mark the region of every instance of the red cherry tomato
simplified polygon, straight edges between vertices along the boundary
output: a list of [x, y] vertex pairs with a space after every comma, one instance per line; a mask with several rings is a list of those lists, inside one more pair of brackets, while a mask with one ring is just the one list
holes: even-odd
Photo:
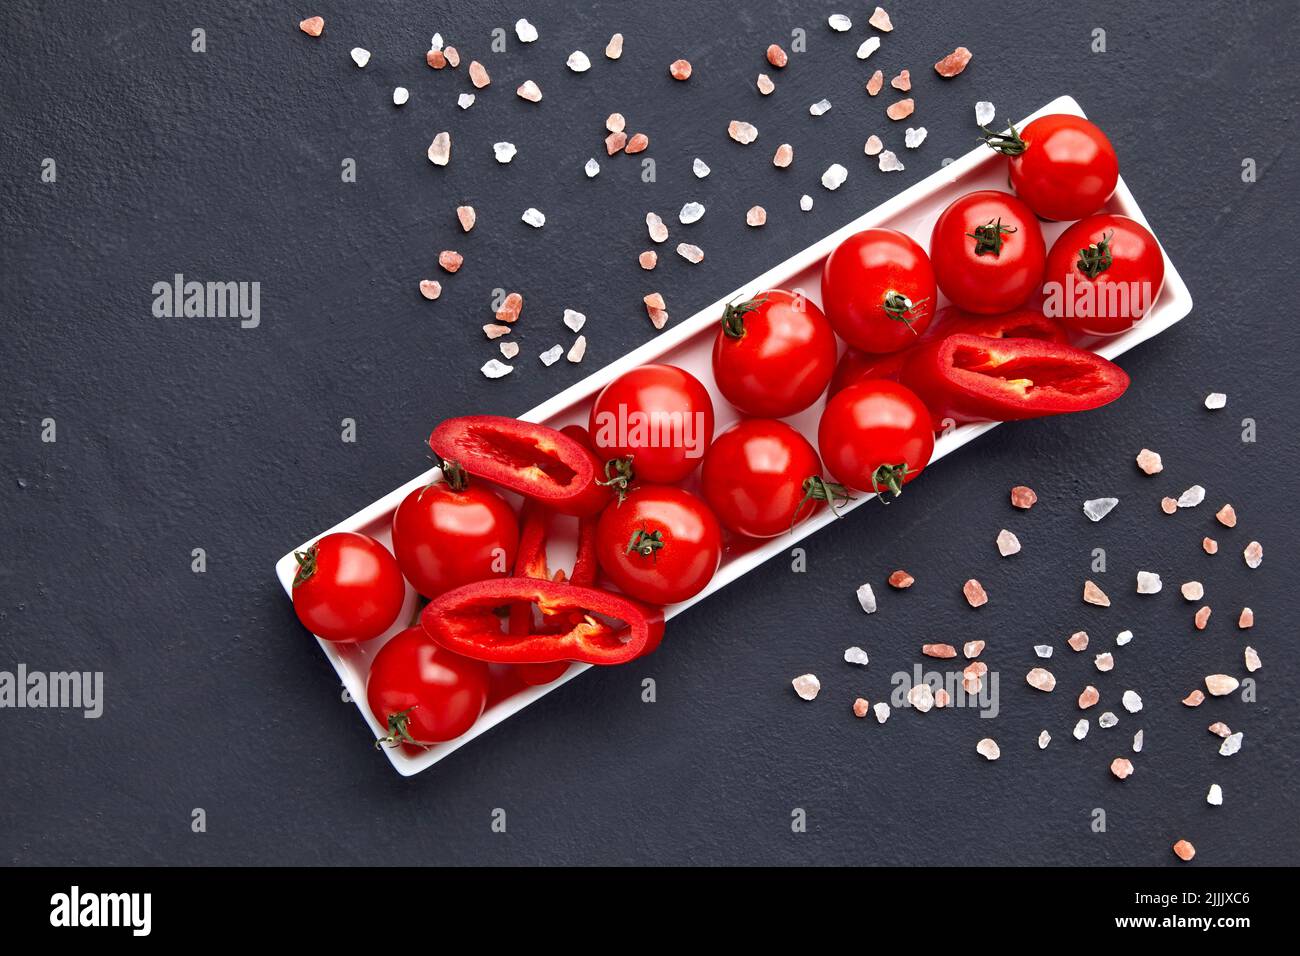
[[622, 503], [607, 505], [597, 525], [597, 561], [610, 580], [629, 596], [656, 605], [676, 604], [695, 595], [709, 583], [721, 561], [721, 530], [717, 519], [701, 498], [679, 488], [657, 485], [644, 485], [633, 490]]
[[986, 140], [992, 148], [1009, 156], [1011, 186], [1019, 197], [1041, 218], [1059, 221], [1077, 220], [1097, 211], [1113, 192], [1117, 184], [1119, 169], [1115, 150], [1106, 136], [1096, 125], [1081, 117], [1065, 114], [1050, 114], [1032, 121], [1019, 131], [1010, 126], [1010, 133], [996, 133], [986, 130]]
[[514, 567], [519, 538], [518, 520], [510, 506], [499, 494], [478, 484], [467, 484], [460, 472], [452, 472], [447, 479], [413, 491], [402, 502], [393, 515], [392, 536], [395, 555], [402, 572], [420, 594], [431, 598], [458, 586], [492, 577], [509, 575]]
[[365, 641], [380, 635], [394, 623], [403, 605], [405, 588], [397, 562], [383, 545], [370, 536], [354, 532], [337, 532], [323, 536], [305, 551], [295, 553], [299, 567], [293, 583], [293, 605], [299, 620], [315, 635], [325, 640], [342, 643]]
[[848, 487], [864, 491], [899, 494], [902, 486], [915, 479], [929, 462], [935, 444], [930, 415], [922, 401], [909, 389], [893, 381], [870, 379], [847, 387], [830, 400], [819, 422], [818, 443], [825, 466], [835, 478]]
[[780, 418], [792, 415], [812, 405], [826, 388], [835, 366], [837, 348], [833, 330], [821, 310], [804, 296], [782, 290], [760, 292], [752, 300], [726, 306], [713, 351], [712, 362], [715, 379], [723, 397], [744, 414], [769, 418]]
[[744, 419], [716, 437], [706, 457], [701, 474], [702, 495], [723, 526], [735, 533], [763, 539], [789, 532], [797, 522], [811, 517], [825, 500], [847, 501], [842, 489], [823, 480], [820, 460], [812, 446], [798, 431], [782, 421], [767, 419]]
[[1164, 259], [1160, 248], [1151, 232], [1134, 220], [1119, 215], [1101, 214], [1080, 221], [1067, 228], [1054, 243], [1048, 257], [1045, 312], [1059, 319], [1076, 332], [1098, 335], [1113, 335], [1127, 330], [1143, 317], [1159, 294], [1164, 280]]
[[487, 665], [449, 651], [433, 642], [421, 627], [411, 627], [397, 634], [380, 649], [372, 662], [366, 689], [368, 705], [378, 721], [389, 731], [380, 742], [412, 749], [454, 739], [467, 732], [483, 712], [488, 697], [489, 673]]
[[672, 483], [682, 480], [698, 466], [712, 438], [715, 413], [707, 389], [691, 374], [675, 366], [652, 364], [633, 369], [606, 385], [597, 397], [590, 412], [589, 431], [598, 453], [606, 457], [633, 457], [632, 468], [639, 479], [650, 482]]
[[871, 228], [848, 237], [827, 258], [822, 277], [822, 306], [835, 332], [849, 344], [864, 351], [878, 353], [892, 352], [912, 344], [929, 324], [937, 306], [934, 274], [925, 250], [905, 234], [891, 229]]
[[994, 190], [980, 190], [958, 198], [941, 213], [932, 232], [930, 252], [938, 286], [956, 307], [977, 313], [994, 314], [1006, 312], [1023, 304], [1041, 287], [1047, 250], [1039, 223], [1027, 205], [1012, 195]]

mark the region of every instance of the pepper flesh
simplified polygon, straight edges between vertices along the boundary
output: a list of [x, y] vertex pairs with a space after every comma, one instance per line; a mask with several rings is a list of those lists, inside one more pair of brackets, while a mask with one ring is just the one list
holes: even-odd
[[1058, 342], [1018, 338], [996, 340], [968, 334], [955, 334], [917, 347], [907, 355], [899, 380], [921, 396], [937, 422], [947, 418], [960, 422], [1017, 420], [1088, 410], [1105, 405], [1122, 395], [1129, 385], [1129, 376], [1112, 362], [1089, 351]]
[[[663, 611], [602, 590], [553, 581], [514, 577], [477, 582], [447, 592], [427, 604], [421, 615], [421, 625], [436, 643], [464, 656], [493, 663], [518, 664], [541, 664], [562, 661], [577, 661], [601, 665], [623, 664], [655, 649], [663, 636]], [[576, 617], [552, 629], [532, 629], [525, 635], [506, 633], [496, 609], [525, 602], [546, 605]]]
[[596, 483], [602, 466], [594, 453], [572, 438], [546, 426], [500, 416], [478, 415], [448, 419], [435, 428], [429, 439], [431, 449], [444, 460], [454, 462], [469, 472], [544, 504], [561, 513], [580, 516], [596, 514], [610, 500], [610, 492]]

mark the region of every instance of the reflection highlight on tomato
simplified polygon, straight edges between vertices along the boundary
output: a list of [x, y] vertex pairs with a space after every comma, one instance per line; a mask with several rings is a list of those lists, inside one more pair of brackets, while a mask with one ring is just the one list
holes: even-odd
[[597, 528], [597, 558], [602, 571], [622, 591], [632, 597], [658, 606], [688, 600], [708, 585], [721, 562], [721, 529], [717, 519], [702, 499], [683, 489], [661, 485], [644, 485], [633, 490], [622, 503], [610, 504], [601, 515]]
[[376, 744], [415, 750], [457, 738], [470, 729], [483, 712], [488, 696], [489, 674], [487, 665], [454, 653], [435, 644], [420, 627], [411, 627], [397, 634], [380, 649], [373, 660], [366, 687], [367, 701], [372, 713], [387, 732]]
[[914, 342], [930, 323], [937, 305], [937, 290], [931, 263], [924, 249], [907, 235], [894, 229], [871, 228], [848, 237], [827, 257], [821, 281], [822, 307], [835, 332], [850, 345], [867, 352], [882, 353], [896, 351]]
[[900, 495], [903, 486], [915, 479], [929, 462], [935, 446], [930, 414], [921, 399], [911, 390], [896, 382], [871, 378], [847, 387], [828, 402], [818, 427], [818, 444], [825, 467], [840, 483], [857, 490]]
[[594, 401], [590, 414], [589, 433], [598, 453], [605, 457], [632, 458], [632, 468], [639, 479], [650, 482], [672, 483], [684, 479], [699, 465], [713, 435], [714, 409], [707, 389], [690, 373], [671, 365], [649, 364], [628, 371], [605, 386]]

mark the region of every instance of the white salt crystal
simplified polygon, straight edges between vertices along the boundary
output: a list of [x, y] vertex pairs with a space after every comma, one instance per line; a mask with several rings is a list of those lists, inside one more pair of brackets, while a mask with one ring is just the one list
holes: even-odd
[[513, 371], [513, 367], [505, 364], [494, 358], [495, 359], [491, 359], [482, 366], [481, 371], [485, 376], [491, 379], [501, 378]]
[[989, 101], [978, 101], [975, 105], [975, 117], [977, 125], [982, 127], [986, 126], [995, 119], [996, 111], [993, 103]]
[[829, 190], [836, 190], [847, 180], [847, 170], [842, 164], [834, 163], [824, 172], [821, 178], [821, 182], [824, 187]]
[[1221, 806], [1223, 802], [1223, 794], [1221, 786], [1217, 783], [1211, 785], [1207, 794], [1207, 803], [1216, 806]]
[[865, 40], [859, 47], [856, 53], [857, 59], [864, 60], [871, 56], [881, 46], [881, 41], [879, 37], [873, 36]]
[[585, 314], [566, 308], [563, 314], [563, 324], [575, 333], [580, 331], [585, 323], [586, 319]]
[[1162, 582], [1159, 574], [1147, 571], [1138, 571], [1136, 588], [1138, 594], [1154, 594], [1159, 592], [1162, 588]]
[[813, 198], [809, 195], [805, 194], [799, 199], [800, 209], [806, 212], [811, 210], [813, 207]]
[[1082, 740], [1087, 736], [1089, 729], [1089, 721], [1085, 718], [1078, 721], [1073, 731], [1073, 735], [1076, 740]]
[[350, 50], [350, 55], [357, 67], [364, 68], [370, 60], [371, 52], [361, 47], [357, 47]]
[[1005, 557], [1018, 553], [1021, 549], [1021, 545], [1016, 535], [1006, 529], [1002, 529], [999, 533], [996, 540], [997, 547], [1001, 556]]
[[409, 99], [409, 91], [404, 87], [399, 86], [394, 88], [392, 99], [395, 106], [403, 106]]
[[472, 106], [476, 98], [474, 93], [462, 93], [458, 96], [457, 103], [462, 110], [467, 109]]
[[863, 649], [857, 646], [853, 646], [846, 649], [844, 653], [844, 659], [847, 663], [865, 666], [869, 663], [868, 655]]
[[1092, 522], [1098, 522], [1112, 511], [1118, 503], [1118, 498], [1109, 497], [1086, 500], [1083, 505], [1083, 512]]
[[830, 101], [826, 99], [822, 99], [813, 104], [809, 108], [810, 115], [819, 116], [823, 115], [831, 109], [831, 105]]
[[591, 63], [586, 54], [580, 50], [575, 50], [568, 58], [566, 62], [567, 66], [573, 71], [579, 73], [585, 72], [590, 69]]
[[1098, 720], [1099, 726], [1104, 729], [1108, 729], [1118, 724], [1118, 717], [1112, 712], [1107, 711], [1101, 714]]
[[538, 39], [538, 32], [535, 26], [530, 23], [527, 19], [521, 18], [515, 23], [515, 31], [518, 38], [521, 42], [530, 43]]
[[919, 147], [924, 141], [928, 133], [926, 127], [918, 127], [916, 128], [907, 128], [905, 131], [905, 147], [913, 149]]
[[1141, 697], [1134, 691], [1130, 689], [1125, 691], [1122, 696], [1122, 703], [1125, 709], [1130, 713], [1136, 713], [1142, 710], [1143, 705]]
[[569, 362], [576, 364], [580, 362], [586, 354], [587, 342], [585, 336], [579, 335], [574, 342], [566, 357]]
[[679, 213], [679, 221], [684, 224], [692, 224], [698, 221], [705, 213], [705, 207], [701, 204], [697, 202], [689, 202], [684, 204]]
[[1053, 647], [1049, 645], [1043, 645], [1035, 645], [1034, 649], [1036, 654], [1039, 658], [1046, 659], [1051, 658], [1053, 653]]
[[1144, 743], [1144, 731], [1140, 729], [1135, 733], [1133, 740], [1132, 748], [1135, 753], [1139, 753], [1142, 751]]
[[539, 357], [543, 364], [547, 366], [553, 365], [564, 353], [562, 346], [557, 344], [549, 349], [541, 353]]
[[595, 158], [589, 158], [584, 167], [584, 171], [588, 178], [594, 178], [600, 171], [600, 166], [598, 162]]
[[884, 150], [879, 154], [878, 165], [880, 170], [886, 172], [897, 171], [901, 171], [905, 169], [904, 164], [899, 160], [894, 152], [890, 150]]
[[991, 738], [984, 738], [977, 743], [977, 752], [982, 756], [991, 761], [999, 759], [1000, 755], [1000, 749], [997, 743]]
[[820, 680], [812, 673], [798, 676], [792, 680], [792, 686], [799, 697], [806, 701], [810, 701], [816, 698], [821, 688]]
[[1123, 646], [1129, 643], [1133, 638], [1133, 632], [1130, 630], [1124, 630], [1119, 633], [1116, 638], [1116, 642], [1117, 646]]
[[545, 215], [539, 210], [533, 207], [528, 207], [521, 216], [522, 221], [535, 228], [540, 228], [545, 224], [546, 220]]
[[841, 14], [831, 14], [828, 19], [828, 24], [831, 29], [837, 32], [845, 32], [852, 28], [852, 21], [848, 16]]
[[883, 725], [889, 718], [891, 711], [890, 706], [884, 702], [879, 702], [873, 706], [874, 714], [879, 724]]
[[1221, 409], [1226, 406], [1227, 397], [1225, 393], [1214, 392], [1207, 395], [1204, 402], [1205, 408], [1213, 410]]
[[877, 612], [877, 601], [870, 583], [865, 583], [857, 589], [856, 594], [863, 611], [869, 614]]
[[1038, 739], [1038, 744], [1040, 749], [1046, 749], [1051, 740], [1051, 734], [1045, 729], [1040, 732]]
[[698, 178], [703, 178], [708, 176], [710, 172], [709, 166], [701, 159], [696, 157], [693, 162], [692, 168], [695, 176]]
[[510, 163], [518, 151], [514, 144], [507, 142], [498, 142], [493, 145], [494, 154], [497, 162], [504, 164]]
[[1182, 493], [1177, 500], [1177, 506], [1181, 508], [1197, 507], [1204, 500], [1205, 494], [1205, 489], [1199, 485], [1193, 485]]
[[678, 254], [689, 262], [696, 264], [703, 261], [704, 257], [704, 252], [699, 246], [687, 243], [679, 243], [676, 249]]
[[1225, 738], [1219, 750], [1219, 754], [1223, 756], [1231, 756], [1237, 753], [1241, 749], [1243, 737], [1243, 732], [1236, 732]]

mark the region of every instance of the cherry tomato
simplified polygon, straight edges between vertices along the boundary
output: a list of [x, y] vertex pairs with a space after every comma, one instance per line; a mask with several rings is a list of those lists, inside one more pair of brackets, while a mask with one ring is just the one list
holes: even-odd
[[628, 596], [656, 605], [674, 604], [691, 598], [709, 583], [721, 561], [721, 530], [717, 519], [702, 499], [680, 488], [659, 485], [643, 485], [633, 490], [622, 503], [607, 505], [597, 525], [597, 562], [608, 577]]
[[848, 496], [841, 489], [822, 479], [821, 462], [811, 444], [796, 430], [784, 422], [770, 419], [743, 419], [717, 437], [706, 456], [701, 475], [702, 495], [723, 526], [735, 533], [763, 539], [789, 532], [796, 523], [814, 515], [823, 501], [844, 502]]
[[1020, 306], [1041, 288], [1047, 250], [1039, 223], [1027, 205], [1012, 195], [994, 190], [980, 190], [958, 198], [941, 213], [932, 232], [930, 252], [938, 286], [957, 308], [983, 314], [1003, 313]]
[[324, 536], [305, 551], [295, 553], [299, 567], [293, 583], [293, 605], [299, 620], [315, 635], [325, 640], [342, 643], [365, 641], [380, 635], [392, 625], [401, 611], [406, 591], [400, 569], [392, 554], [379, 542], [370, 536], [354, 532], [336, 532]]
[[872, 228], [857, 233], [844, 240], [827, 258], [822, 277], [822, 306], [835, 332], [849, 344], [864, 351], [878, 353], [892, 352], [912, 344], [930, 323], [937, 304], [934, 273], [924, 249], [905, 234], [892, 229]]
[[1058, 237], [1048, 256], [1045, 311], [1050, 316], [1057, 317], [1074, 331], [1096, 335], [1113, 335], [1127, 330], [1143, 317], [1159, 294], [1164, 280], [1164, 259], [1160, 248], [1153, 235], [1141, 224], [1125, 216], [1101, 214], [1074, 223]]
[[986, 129], [986, 143], [1010, 157], [1010, 184], [1018, 196], [1041, 218], [1059, 221], [1077, 220], [1097, 211], [1115, 190], [1119, 169], [1115, 150], [1106, 136], [1096, 125], [1081, 117], [1067, 114], [1050, 114], [1032, 121], [1019, 131], [1010, 126], [1010, 133], [995, 133]]
[[388, 734], [380, 742], [391, 745], [402, 744], [409, 749], [455, 739], [468, 731], [483, 712], [488, 696], [489, 674], [488, 665], [447, 650], [434, 643], [420, 627], [412, 627], [398, 633], [379, 650], [371, 665], [366, 688], [368, 705], [379, 723], [387, 728]]
[[632, 468], [639, 479], [651, 482], [673, 483], [682, 480], [698, 466], [712, 438], [714, 425], [713, 405], [707, 390], [692, 374], [674, 366], [651, 363], [627, 372], [606, 385], [595, 400], [590, 415], [589, 430], [598, 452], [605, 457], [632, 457]]
[[915, 479], [929, 462], [935, 444], [930, 415], [922, 401], [909, 389], [893, 381], [869, 379], [847, 387], [829, 401], [819, 423], [818, 444], [827, 469], [839, 481], [851, 489], [900, 495], [902, 486]]
[[496, 576], [509, 575], [514, 567], [519, 538], [518, 520], [509, 504], [498, 493], [476, 483], [467, 483], [463, 474], [452, 470], [444, 480], [413, 491], [399, 505], [393, 516], [392, 537], [395, 555], [402, 572], [420, 594], [432, 598], [458, 586]]
[[751, 300], [726, 306], [713, 351], [712, 366], [719, 390], [732, 405], [747, 415], [770, 418], [790, 416], [812, 405], [826, 388], [834, 369], [837, 347], [833, 330], [821, 310], [803, 296], [783, 290], [770, 290], [758, 294]]

